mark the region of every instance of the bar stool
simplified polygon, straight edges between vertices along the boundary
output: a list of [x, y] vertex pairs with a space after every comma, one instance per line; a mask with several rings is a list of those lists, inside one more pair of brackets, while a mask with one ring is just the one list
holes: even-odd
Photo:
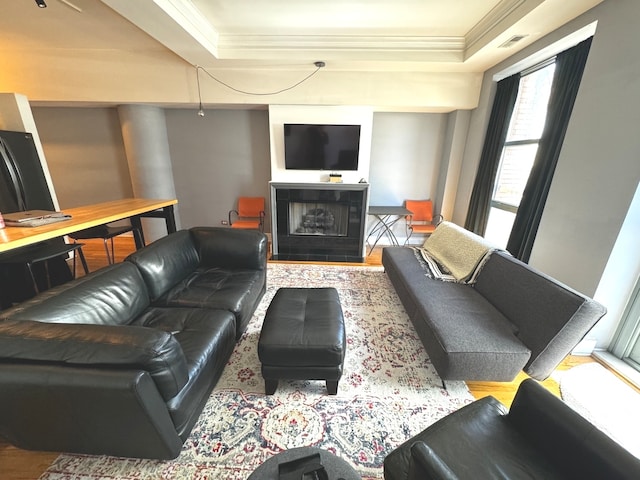
[[[108, 264], [113, 264], [115, 261], [114, 242], [113, 238], [128, 232], [133, 232], [137, 244], [144, 245], [144, 242], [140, 230], [132, 225], [116, 225], [114, 226], [106, 224], [93, 227], [69, 234], [69, 235], [74, 241], [92, 239], [103, 239]], [[108, 243], [110, 240], [110, 250]]]
[[55, 242], [50, 242], [38, 244], [34, 246], [24, 247], [10, 253], [4, 254], [0, 258], [0, 263], [10, 265], [25, 265], [29, 273], [35, 294], [39, 294], [41, 290], [39, 286], [33, 269], [36, 264], [43, 262], [45, 267], [47, 285], [47, 289], [51, 287], [51, 279], [48, 266], [48, 261], [55, 258], [65, 256], [74, 251], [73, 260], [72, 278], [75, 279], [76, 275], [76, 254], [80, 258], [85, 274], [89, 273], [88, 267], [82, 249], [83, 244], [77, 243], [68, 244], [62, 240], [61, 243]]

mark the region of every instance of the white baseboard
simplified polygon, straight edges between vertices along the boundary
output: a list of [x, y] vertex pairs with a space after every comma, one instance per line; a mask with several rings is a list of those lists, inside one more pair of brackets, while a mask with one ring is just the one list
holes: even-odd
[[602, 350], [595, 350], [592, 355], [595, 358], [615, 371], [636, 387], [640, 389], [640, 372], [635, 369], [630, 365], [619, 359], [609, 352]]

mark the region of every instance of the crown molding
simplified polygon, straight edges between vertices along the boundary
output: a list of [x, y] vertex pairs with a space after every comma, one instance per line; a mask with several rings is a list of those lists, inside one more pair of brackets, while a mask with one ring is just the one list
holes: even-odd
[[311, 55], [316, 59], [334, 62], [342, 61], [355, 63], [380, 62], [400, 65], [420, 62], [430, 68], [463, 68], [484, 58], [490, 58], [493, 63], [508, 54], [504, 52], [496, 53], [497, 41], [502, 40], [512, 30], [537, 11], [552, 11], [558, 2], [569, 1], [573, 4], [588, 0], [499, 0], [492, 9], [462, 35], [454, 36], [417, 35], [299, 34], [288, 35], [282, 34], [239, 33], [225, 30], [223, 25], [215, 25], [189, 0], [102, 0], [178, 55], [193, 65], [212, 65], [218, 60], [230, 61], [281, 62], [309, 61]]
[[[465, 37], [466, 47], [471, 48], [508, 17], [524, 4], [529, 3], [533, 3], [529, 0], [503, 0], [469, 30]], [[542, 2], [539, 0], [534, 3], [538, 4]]]
[[221, 34], [218, 40], [218, 59], [249, 59], [259, 57], [263, 58], [286, 59], [288, 54], [294, 58], [308, 56], [308, 52], [316, 52], [325, 58], [334, 59], [343, 56], [359, 56], [363, 59], [370, 59], [375, 56], [382, 60], [415, 60], [419, 58], [424, 61], [462, 63], [470, 50], [476, 46], [480, 48], [494, 39], [513, 23], [507, 21], [501, 28], [501, 24], [517, 13], [521, 18], [545, 0], [502, 0], [463, 36], [444, 36], [336, 35], [263, 35], [241, 34]]
[[209, 21], [190, 1], [178, 0], [152, 0], [160, 8], [201, 45], [214, 56], [218, 56], [218, 47], [219, 35], [216, 28]]
[[321, 52], [338, 56], [342, 54], [357, 55], [375, 54], [381, 57], [391, 56], [400, 57], [406, 54], [419, 54], [424, 56], [424, 60], [436, 59], [440, 61], [461, 61], [465, 46], [465, 39], [461, 37], [392, 36], [304, 35], [221, 35], [218, 42], [219, 58], [253, 58], [257, 55], [263, 57], [270, 54], [276, 58], [284, 58], [288, 55], [295, 56], [299, 54], [308, 56], [309, 52]]

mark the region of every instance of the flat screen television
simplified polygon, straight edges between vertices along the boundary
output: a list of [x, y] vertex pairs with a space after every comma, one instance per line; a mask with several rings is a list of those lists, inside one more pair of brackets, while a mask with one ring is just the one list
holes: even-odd
[[319, 170], [342, 171], [357, 171], [360, 139], [360, 125], [295, 124], [284, 124], [285, 169], [294, 170]]

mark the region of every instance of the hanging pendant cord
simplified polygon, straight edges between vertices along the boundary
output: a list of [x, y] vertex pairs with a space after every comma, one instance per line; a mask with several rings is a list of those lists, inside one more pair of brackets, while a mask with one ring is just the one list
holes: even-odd
[[199, 71], [203, 72], [212, 79], [218, 83], [235, 92], [248, 95], [259, 96], [263, 96], [276, 95], [290, 90], [298, 86], [317, 74], [319, 70], [325, 66], [325, 62], [318, 61], [314, 63], [316, 69], [301, 80], [290, 86], [273, 92], [254, 92], [238, 89], [217, 78], [204, 68], [198, 65], [195, 66], [198, 86], [198, 91], [200, 106], [202, 105], [201, 101], [200, 88]]

